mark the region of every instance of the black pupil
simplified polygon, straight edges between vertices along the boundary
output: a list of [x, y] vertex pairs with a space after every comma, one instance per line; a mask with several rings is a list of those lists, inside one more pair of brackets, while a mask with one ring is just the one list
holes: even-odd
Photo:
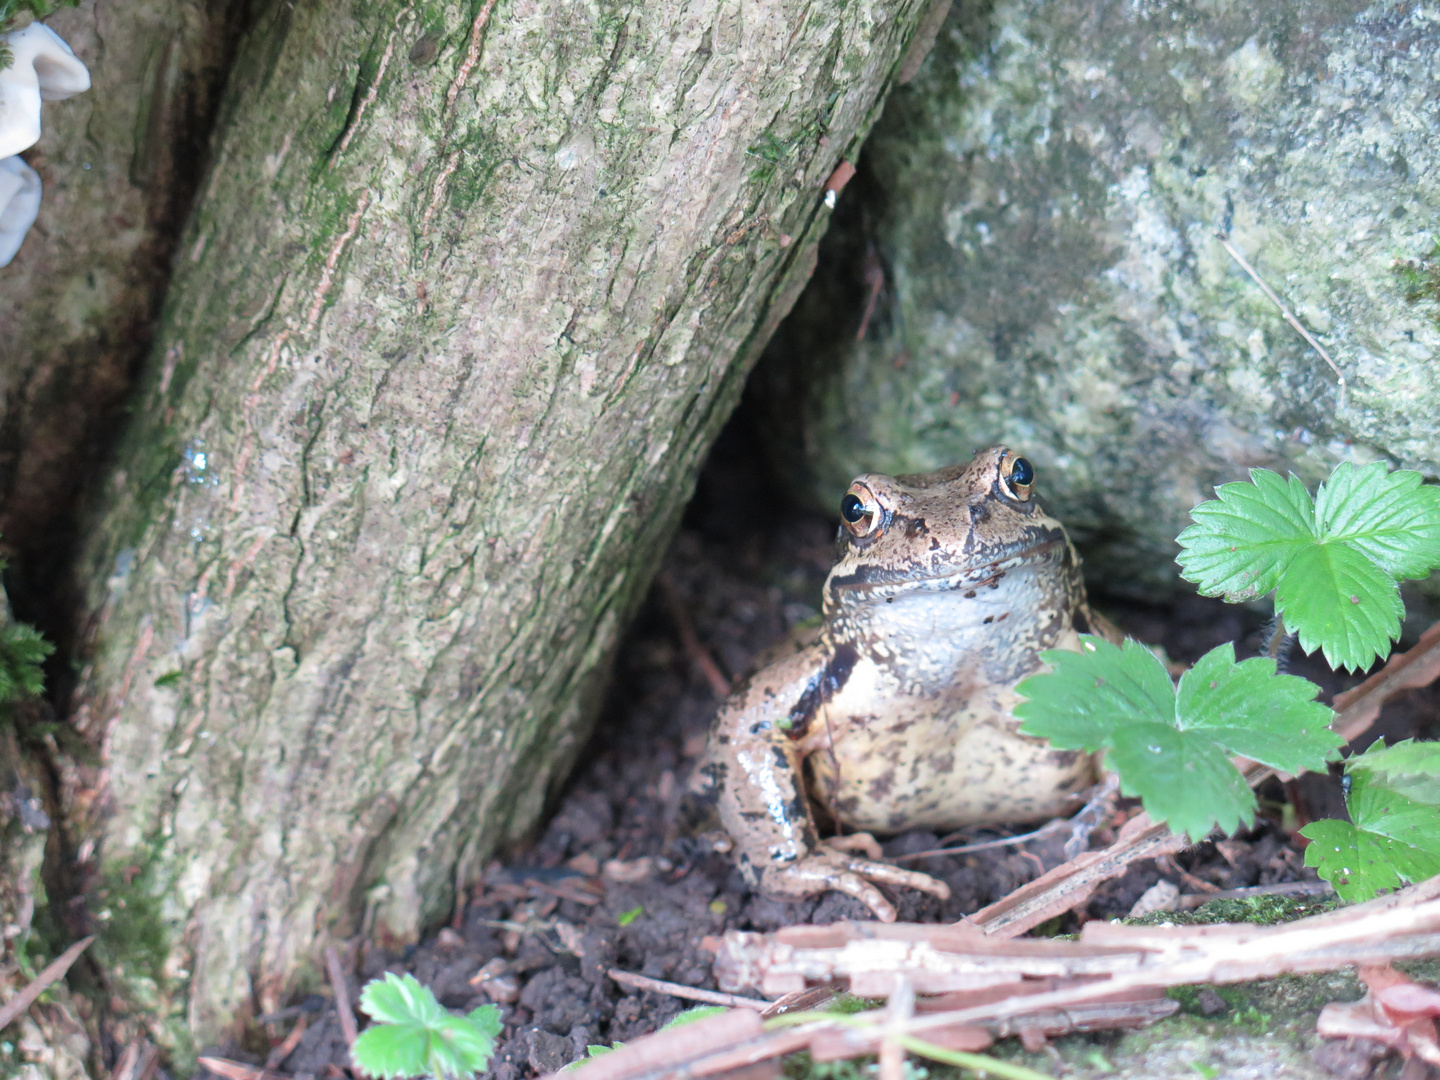
[[857, 523], [866, 516], [865, 504], [859, 497], [852, 493], [847, 495], [842, 499], [841, 508], [842, 517], [851, 524]]
[[1014, 484], [1024, 486], [1031, 484], [1034, 478], [1034, 468], [1028, 460], [1021, 457], [1013, 460], [1009, 479]]

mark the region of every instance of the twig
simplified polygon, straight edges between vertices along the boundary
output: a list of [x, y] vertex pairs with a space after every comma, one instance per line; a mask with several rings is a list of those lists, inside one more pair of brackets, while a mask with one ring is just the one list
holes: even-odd
[[308, 1026], [308, 1014], [301, 1013], [288, 1035], [270, 1051], [265, 1063], [265, 1069], [270, 1070], [279, 1068], [289, 1056], [295, 1050]]
[[905, 1051], [903, 1030], [905, 1025], [914, 1015], [915, 999], [914, 986], [908, 977], [902, 973], [896, 976], [894, 989], [890, 995], [887, 1006], [887, 1022], [880, 1041], [878, 1057], [878, 1080], [903, 1080]]
[[73, 944], [42, 970], [40, 974], [14, 997], [0, 1007], [0, 1031], [25, 1013], [44, 991], [65, 975], [73, 964], [94, 939], [93, 934]]
[[1440, 623], [1435, 623], [1424, 632], [1416, 645], [1402, 654], [1391, 656], [1383, 668], [1356, 687], [1336, 696], [1332, 704], [1336, 715], [1331, 727], [1348, 742], [1363, 734], [1378, 716], [1385, 701], [1400, 690], [1422, 688], [1440, 677]]
[[656, 979], [618, 969], [612, 968], [607, 970], [608, 976], [617, 983], [635, 988], [706, 1003], [734, 1008], [744, 1008], [763, 1012], [770, 1009], [774, 1003], [763, 999], [749, 998], [719, 991], [712, 991]]
[[1033, 831], [1008, 837], [953, 847], [944, 847], [890, 857], [889, 862], [901, 862], [939, 856], [960, 854], [1020, 844], [1058, 832], [1067, 827], [1069, 823], [1063, 819], [1055, 819]]
[[730, 695], [731, 682], [722, 672], [708, 651], [700, 641], [674, 578], [668, 571], [662, 571], [657, 579], [666, 600], [686, 654], [700, 669], [709, 682], [716, 697], [723, 700]]
[[1005, 938], [1017, 936], [1056, 916], [1086, 903], [1100, 884], [1120, 874], [1133, 862], [1179, 851], [1189, 845], [1185, 837], [1172, 834], [1164, 823], [1154, 824], [1143, 812], [1126, 823], [1115, 843], [1104, 850], [1085, 852], [1031, 882], [969, 917], [965, 924], [978, 926], [987, 936]]
[[289, 1080], [287, 1078], [270, 1070], [225, 1058], [205, 1056], [198, 1058], [198, 1063], [211, 1072], [228, 1080]]
[[142, 1040], [135, 1040], [126, 1045], [110, 1074], [109, 1080], [136, 1080], [136, 1068], [142, 1047]]
[[349, 998], [345, 976], [337, 949], [332, 945], [326, 948], [325, 956], [328, 975], [331, 983], [340, 1024], [347, 1046], [353, 1046], [358, 1036], [357, 1021]]
[[1216, 237], [1228, 253], [1261, 289], [1280, 311], [1283, 317], [1323, 359], [1336, 375], [1340, 390], [1338, 408], [1343, 411], [1345, 409], [1347, 384], [1344, 375], [1330, 355], [1288, 309], [1278, 296], [1230, 242], [1224, 234], [1217, 233]]

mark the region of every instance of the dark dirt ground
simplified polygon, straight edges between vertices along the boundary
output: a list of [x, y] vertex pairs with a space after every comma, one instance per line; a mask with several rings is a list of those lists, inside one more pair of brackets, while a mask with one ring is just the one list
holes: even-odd
[[[587, 1044], [627, 1040], [654, 1030], [691, 1003], [619, 986], [605, 974], [611, 968], [705, 988], [715, 987], [701, 939], [728, 929], [771, 930], [791, 923], [868, 919], [867, 909], [838, 893], [799, 903], [776, 902], [750, 892], [727, 857], [680, 827], [681, 794], [720, 698], [685, 646], [676, 607], [727, 678], [743, 675], [756, 654], [815, 612], [833, 549], [834, 521], [790, 509], [754, 478], [763, 475], [742, 425], [722, 439], [664, 564], [662, 582], [653, 589], [620, 654], [610, 696], [589, 748], [555, 811], [534, 844], [493, 865], [453, 925], [400, 957], [370, 951], [360, 955], [349, 992], [386, 970], [407, 971], [431, 986], [444, 1006], [463, 1011], [493, 1000], [500, 1005], [506, 1026], [491, 1071], [498, 1080], [513, 1080], [548, 1073], [584, 1055]], [[1285, 792], [1276, 783], [1261, 793], [1266, 815], [1255, 828], [1219, 844], [1205, 843], [1162, 864], [1143, 862], [1099, 891], [1083, 918], [1123, 917], [1144, 890], [1165, 876], [1185, 894], [1315, 878], [1280, 821]], [[909, 863], [949, 884], [953, 898], [943, 903], [910, 891], [897, 896], [901, 920], [957, 920], [1063, 861], [1060, 838]], [[1265, 629], [1261, 612], [1192, 597], [1160, 609], [1109, 600], [1102, 594], [1091, 598], [1128, 633], [1187, 662], [1228, 639], [1253, 655]], [[341, 1076], [349, 1057], [330, 999], [313, 995], [268, 1028], [278, 1044], [302, 1013], [308, 1024], [294, 1051], [268, 1065], [294, 1078]], [[1440, 692], [1433, 688], [1397, 699], [1376, 729], [1394, 740], [1419, 732], [1435, 738]], [[1304, 819], [1342, 814], [1338, 782], [1309, 776], [1292, 794]], [[1289, 669], [1319, 681], [1329, 695], [1358, 681], [1297, 655]], [[885, 841], [889, 856], [933, 849], [943, 838], [916, 830]], [[1075, 930], [1079, 917], [1072, 913], [1059, 930]], [[1000, 834], [981, 831], [966, 836], [980, 841]], [[1110, 838], [1103, 830], [1091, 840], [1098, 847]]]

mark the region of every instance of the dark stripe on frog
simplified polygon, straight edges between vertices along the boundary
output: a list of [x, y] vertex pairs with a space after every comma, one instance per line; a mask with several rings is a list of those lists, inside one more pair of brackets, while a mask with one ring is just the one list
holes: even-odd
[[804, 735], [820, 706], [831, 699], [845, 685], [859, 657], [854, 646], [847, 643], [838, 646], [824, 668], [812, 679], [787, 717], [788, 725], [786, 731], [790, 739], [799, 739]]

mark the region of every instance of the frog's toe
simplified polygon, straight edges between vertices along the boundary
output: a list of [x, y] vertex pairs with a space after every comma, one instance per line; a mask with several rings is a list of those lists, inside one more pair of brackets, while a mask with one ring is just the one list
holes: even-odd
[[821, 850], [787, 866], [768, 868], [761, 877], [761, 890], [771, 894], [796, 898], [815, 895], [831, 890], [840, 891], [861, 901], [883, 922], [893, 922], [896, 917], [895, 909], [881, 892], [863, 876], [849, 869], [851, 865], [867, 866], [872, 864], [850, 858], [838, 852]]
[[919, 872], [902, 869], [888, 864], [855, 859], [850, 859], [849, 870], [870, 880], [890, 885], [907, 887], [931, 894], [942, 900], [949, 898], [951, 894], [947, 884], [928, 875]]
[[862, 832], [843, 836], [836, 836], [825, 839], [823, 843], [836, 850], [843, 852], [857, 852], [872, 860], [879, 860], [883, 858], [883, 852], [880, 845], [871, 834]]

